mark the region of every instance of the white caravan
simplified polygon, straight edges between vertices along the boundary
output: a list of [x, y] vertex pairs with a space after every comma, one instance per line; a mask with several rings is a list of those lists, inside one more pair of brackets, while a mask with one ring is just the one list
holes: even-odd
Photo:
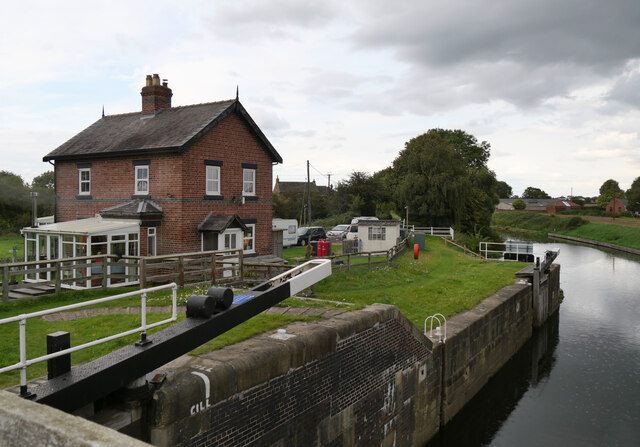
[[283, 230], [283, 247], [295, 246], [297, 244], [298, 238], [297, 232], [298, 228], [297, 220], [293, 219], [288, 219], [274, 218], [272, 221], [272, 230]]

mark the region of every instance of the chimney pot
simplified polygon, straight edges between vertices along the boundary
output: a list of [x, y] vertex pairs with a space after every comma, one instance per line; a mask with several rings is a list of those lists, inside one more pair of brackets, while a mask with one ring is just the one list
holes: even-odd
[[146, 76], [146, 84], [142, 89], [141, 93], [142, 99], [142, 111], [143, 115], [154, 114], [161, 109], [167, 109], [171, 108], [171, 102], [172, 92], [168, 85], [167, 79], [163, 79], [162, 85], [158, 74], [153, 74], [153, 76], [149, 75]]

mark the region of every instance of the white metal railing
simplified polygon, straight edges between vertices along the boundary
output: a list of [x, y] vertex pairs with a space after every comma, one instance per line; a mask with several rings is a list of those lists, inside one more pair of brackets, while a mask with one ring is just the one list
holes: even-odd
[[[20, 383], [21, 389], [26, 389], [26, 368], [31, 365], [97, 345], [140, 332], [142, 341], [146, 341], [146, 331], [151, 328], [172, 322], [177, 321], [177, 287], [174, 283], [154, 287], [88, 301], [30, 313], [7, 318], [0, 320], [0, 325], [19, 321], [19, 349], [20, 361], [16, 364], [0, 368], [0, 373], [20, 369]], [[27, 319], [39, 317], [50, 314], [76, 309], [129, 297], [141, 295], [141, 323], [140, 327], [106, 337], [49, 354], [32, 359], [27, 359], [26, 350], [26, 323]], [[147, 294], [166, 289], [172, 289], [172, 313], [171, 318], [147, 325], [146, 318], [146, 300]]]
[[419, 227], [415, 226], [413, 231], [416, 233], [420, 233], [432, 236], [449, 237], [453, 240], [454, 239], [454, 229], [451, 227]]
[[[518, 242], [514, 241], [498, 242], [486, 242], [480, 242], [479, 249], [480, 254], [486, 259], [489, 259], [489, 255], [493, 253], [501, 255], [503, 260], [513, 261], [517, 261], [520, 259], [520, 255], [533, 255], [533, 244], [530, 242]], [[505, 257], [505, 253], [509, 253], [515, 255], [514, 259], [509, 259]]]
[[438, 342], [446, 342], [446, 318], [441, 313], [437, 313], [433, 315], [426, 318], [424, 324], [424, 334], [426, 337], [427, 333], [426, 327], [427, 325], [427, 321], [431, 321], [430, 329], [428, 337], [432, 337], [433, 325], [434, 320], [438, 322], [438, 326], [436, 328], [435, 334], [438, 338]]

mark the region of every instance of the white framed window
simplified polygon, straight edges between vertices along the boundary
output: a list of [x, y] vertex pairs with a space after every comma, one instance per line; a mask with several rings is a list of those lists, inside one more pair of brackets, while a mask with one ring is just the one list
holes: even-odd
[[386, 240], [386, 228], [384, 227], [368, 227], [368, 240]]
[[206, 165], [206, 195], [220, 195], [220, 166], [216, 166]]
[[237, 236], [235, 232], [233, 233], [225, 233], [224, 236], [224, 249], [236, 249], [237, 245]]
[[255, 224], [245, 224], [248, 230], [244, 234], [243, 247], [243, 251], [246, 252], [251, 253], [255, 252]]
[[256, 169], [243, 168], [243, 196], [255, 196], [255, 177]]
[[145, 195], [149, 194], [149, 165], [144, 165], [142, 166], [135, 166], [135, 194]]
[[91, 172], [90, 168], [79, 168], [78, 171], [79, 184], [79, 188], [78, 195], [91, 195]]
[[146, 230], [148, 231], [147, 236], [147, 256], [155, 256], [156, 254], [156, 228], [152, 227], [150, 227]]

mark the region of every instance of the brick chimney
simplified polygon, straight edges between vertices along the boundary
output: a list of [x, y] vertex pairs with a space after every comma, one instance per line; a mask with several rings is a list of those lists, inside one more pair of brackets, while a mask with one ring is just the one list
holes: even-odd
[[166, 79], [161, 83], [160, 78], [158, 74], [154, 74], [153, 76], [149, 75], [146, 76], [146, 84], [142, 89], [141, 93], [142, 99], [142, 113], [143, 115], [156, 113], [155, 110], [171, 108], [171, 102], [172, 92], [170, 88], [168, 88]]

